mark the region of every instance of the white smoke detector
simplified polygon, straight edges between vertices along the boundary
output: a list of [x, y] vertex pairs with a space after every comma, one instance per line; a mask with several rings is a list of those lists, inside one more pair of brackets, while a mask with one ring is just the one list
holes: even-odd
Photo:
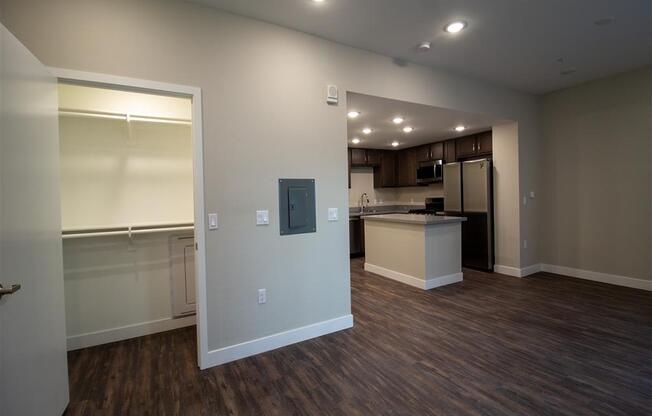
[[418, 52], [422, 53], [429, 52], [431, 48], [431, 42], [425, 41], [419, 44], [417, 48]]

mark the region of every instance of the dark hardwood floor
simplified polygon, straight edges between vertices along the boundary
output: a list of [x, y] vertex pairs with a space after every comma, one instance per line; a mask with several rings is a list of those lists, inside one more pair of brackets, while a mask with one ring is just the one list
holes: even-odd
[[362, 259], [352, 260], [352, 305], [355, 322], [354, 328], [203, 371], [196, 367], [195, 329], [188, 328], [69, 353], [71, 401], [66, 415], [99, 414], [122, 415], [294, 415], [629, 415], [649, 415], [652, 408], [652, 293], [542, 273], [523, 279], [465, 270], [464, 282], [426, 292], [362, 271]]

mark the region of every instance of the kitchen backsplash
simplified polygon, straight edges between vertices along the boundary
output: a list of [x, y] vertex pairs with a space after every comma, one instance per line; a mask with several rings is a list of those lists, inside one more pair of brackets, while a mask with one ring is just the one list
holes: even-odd
[[430, 197], [439, 197], [443, 196], [443, 185], [440, 183], [427, 186], [395, 188], [373, 188], [373, 168], [353, 168], [351, 172], [351, 187], [349, 190], [349, 207], [357, 207], [360, 203], [360, 197], [363, 193], [367, 193], [371, 205], [423, 205], [425, 198]]

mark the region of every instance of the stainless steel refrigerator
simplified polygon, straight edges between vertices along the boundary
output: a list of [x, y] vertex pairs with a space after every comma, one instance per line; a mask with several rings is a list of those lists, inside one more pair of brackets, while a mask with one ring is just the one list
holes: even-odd
[[480, 159], [468, 161], [444, 164], [444, 210], [447, 215], [465, 216], [468, 220], [462, 223], [462, 265], [466, 267], [492, 271], [494, 262], [493, 225], [492, 165], [491, 159]]

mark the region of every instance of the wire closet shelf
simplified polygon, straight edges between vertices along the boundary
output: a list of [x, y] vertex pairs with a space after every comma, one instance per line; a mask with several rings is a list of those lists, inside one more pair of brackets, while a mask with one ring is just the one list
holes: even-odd
[[62, 230], [62, 239], [82, 238], [126, 235], [131, 239], [134, 235], [166, 232], [185, 231], [194, 231], [194, 223], [190, 222], [184, 223], [145, 224], [136, 225], [114, 226], [104, 226], [88, 228], [71, 228]]

